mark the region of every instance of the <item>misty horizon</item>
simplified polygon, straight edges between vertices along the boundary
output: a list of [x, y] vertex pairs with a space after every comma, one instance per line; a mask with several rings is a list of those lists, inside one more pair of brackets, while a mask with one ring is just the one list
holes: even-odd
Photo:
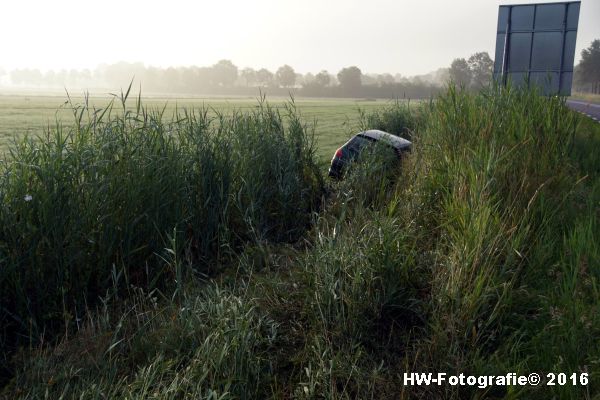
[[[179, 70], [200, 69], [211, 68], [223, 61], [228, 61], [233, 63], [238, 69], [238, 74], [241, 74], [244, 70], [249, 69], [255, 71], [266, 70], [274, 74], [278, 68], [285, 66], [291, 66], [299, 77], [310, 76], [314, 76], [321, 72], [326, 71], [334, 78], [339, 71], [334, 71], [323, 68], [317, 70], [301, 72], [296, 70], [294, 66], [288, 63], [285, 63], [273, 69], [259, 66], [238, 66], [231, 58], [224, 58], [211, 64], [203, 65], [171, 65], [164, 67], [147, 64], [141, 61], [133, 61], [133, 62], [121, 60], [114, 63], [101, 63], [92, 68], [69, 68], [51, 69], [31, 68], [27, 67], [21, 68], [8, 69], [0, 67], [0, 85], [19, 86], [13, 82], [10, 82], [11, 74], [18, 73], [23, 71], [32, 72], [39, 72], [44, 77], [51, 75], [68, 75], [73, 73], [86, 74], [90, 74], [90, 79], [95, 79], [95, 74], [102, 74], [105, 70], [118, 66], [133, 69], [159, 70], [163, 71], [175, 69]], [[366, 71], [362, 69], [360, 65], [349, 65], [342, 68], [351, 67], [355, 66], [360, 69], [368, 84], [370, 78], [376, 79], [382, 76], [392, 76], [396, 82], [407, 81], [411, 81], [421, 79], [426, 81], [435, 80], [434, 76], [438, 74], [444, 74], [449, 69], [450, 65], [444, 65], [429, 71], [423, 71], [414, 75], [404, 75], [397, 71]], [[134, 73], [131, 78], [135, 78]]]
[[[394, 98], [399, 96], [417, 98], [432, 96], [449, 78], [450, 68], [441, 68], [431, 73], [409, 78], [397, 74], [385, 73], [381, 74], [365, 73], [355, 66], [346, 67], [336, 73], [322, 70], [317, 73], [298, 74], [291, 65], [283, 65], [273, 72], [266, 69], [239, 68], [228, 60], [221, 60], [214, 65], [171, 68], [146, 67], [143, 63], [127, 63], [123, 62], [99, 67], [94, 70], [67, 70], [42, 72], [34, 69], [20, 69], [9, 71], [0, 71], [0, 86], [8, 90], [51, 90], [55, 89], [78, 90], [114, 90], [132, 85], [147, 93], [162, 93], [200, 95], [214, 94], [221, 95], [244, 95], [255, 94], [257, 89], [272, 95], [287, 95], [292, 92], [300, 96], [339, 97], [353, 96]], [[487, 73], [491, 76], [492, 62], [485, 52], [488, 61], [486, 65]]]

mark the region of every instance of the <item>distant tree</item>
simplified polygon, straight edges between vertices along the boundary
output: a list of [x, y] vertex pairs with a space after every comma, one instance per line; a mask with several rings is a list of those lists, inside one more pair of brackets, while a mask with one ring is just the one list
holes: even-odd
[[339, 81], [336, 74], [329, 74], [330, 80], [329, 86], [337, 86], [339, 85]]
[[449, 77], [449, 68], [445, 67], [441, 67], [443, 68], [440, 68], [434, 72], [433, 77], [432, 83], [437, 86], [441, 87], [442, 86], [448, 81]]
[[256, 71], [252, 68], [247, 67], [243, 69], [240, 74], [245, 83], [246, 86], [252, 86], [256, 84], [257, 78], [256, 74], [257, 75]]
[[375, 74], [365, 74], [361, 75], [361, 81], [362, 85], [376, 85], [377, 83], [377, 75]]
[[341, 87], [352, 90], [360, 88], [362, 84], [361, 80], [362, 76], [362, 72], [359, 68], [355, 66], [344, 68], [336, 75], [339, 81]]
[[92, 82], [92, 74], [90, 70], [88, 69], [84, 69], [80, 71], [80, 76], [81, 82], [79, 83], [86, 85], [90, 85]]
[[229, 60], [221, 60], [213, 66], [213, 72], [214, 80], [216, 84], [221, 86], [230, 87], [234, 84], [237, 79], [238, 75], [238, 68]]
[[[56, 72], [55, 77], [55, 81], [58, 86], [62, 87], [66, 86], [68, 78], [68, 71], [65, 69], [61, 69], [61, 70]], [[116, 83], [115, 86], [118, 86], [118, 83]], [[119, 81], [114, 81], [117, 82]]]
[[388, 85], [393, 84], [395, 81], [394, 77], [389, 73], [385, 73], [383, 74], [379, 74], [376, 79], [379, 86]]
[[[143, 63], [138, 63], [118, 62], [118, 63], [107, 65], [100, 69], [101, 76], [110, 87], [127, 87], [134, 77], [138, 78], [144, 74], [145, 70]], [[68, 71], [61, 71], [57, 72], [57, 79], [60, 83], [61, 86], [66, 84], [69, 80], [69, 75]]]
[[426, 80], [422, 78], [424, 77], [422, 75], [418, 75], [411, 78], [410, 82], [415, 85], [420, 85], [418, 86], [426, 85]]
[[471, 84], [473, 88], [478, 89], [488, 85], [489, 82], [491, 81], [494, 63], [487, 52], [479, 52], [472, 55], [467, 61], [468, 66], [471, 73]]
[[170, 91], [178, 91], [182, 86], [182, 77], [181, 70], [171, 67], [169, 67], [164, 71], [163, 78], [164, 83], [166, 88]]
[[581, 60], [578, 66], [577, 71], [580, 76], [579, 80], [583, 83], [591, 86], [591, 91], [594, 93], [600, 93], [600, 39], [593, 40], [591, 46], [581, 51]]
[[291, 66], [287, 65], [282, 65], [277, 71], [275, 75], [276, 82], [281, 86], [286, 87], [290, 87], [294, 85], [296, 80], [296, 74], [294, 70]]
[[37, 86], [43, 84], [43, 75], [39, 70], [35, 69], [19, 69], [11, 71], [10, 76], [12, 82], [16, 84], [27, 85], [33, 85]]
[[208, 88], [216, 84], [215, 82], [214, 73], [214, 68], [210, 67], [199, 67], [197, 73], [198, 71], [198, 77], [199, 85], [204, 88]]
[[580, 63], [574, 66], [573, 79], [573, 89], [579, 91], [585, 91], [590, 89], [589, 86], [584, 80], [581, 73], [581, 68]]
[[[144, 75], [139, 81], [142, 87], [142, 92], [149, 91], [162, 91], [162, 76], [163, 70], [158, 68], [149, 66], [146, 70]], [[95, 80], [96, 73], [93, 74]]]
[[181, 80], [181, 87], [184, 91], [193, 93], [201, 90], [199, 75], [199, 67], [191, 67], [189, 68], [180, 68]]
[[53, 70], [49, 70], [45, 72], [43, 76], [43, 79], [46, 85], [51, 86], [55, 86], [56, 82], [55, 83], [56, 77], [56, 75], [54, 71]]
[[305, 74], [302, 81], [302, 86], [305, 86], [312, 85], [316, 82], [316, 78], [315, 75], [309, 72]]
[[472, 80], [472, 74], [467, 61], [463, 58], [458, 58], [453, 61], [450, 67], [449, 73], [449, 77], [451, 81], [458, 85], [464, 86], [465, 88], [469, 88]]
[[256, 72], [257, 82], [257, 83], [262, 86], [269, 86], [272, 84], [273, 80], [273, 73], [268, 70], [264, 68], [261, 69]]
[[23, 83], [23, 77], [21, 72], [22, 71], [18, 69], [16, 70], [12, 70], [9, 75], [10, 76], [10, 80], [12, 84], [19, 84]]
[[325, 87], [329, 85], [331, 81], [330, 74], [325, 70], [321, 70], [315, 77], [315, 81], [317, 85], [321, 87]]
[[76, 86], [80, 85], [81, 81], [81, 75], [80, 71], [73, 69], [71, 69], [68, 74], [67, 80], [67, 84], [71, 86], [72, 85]]

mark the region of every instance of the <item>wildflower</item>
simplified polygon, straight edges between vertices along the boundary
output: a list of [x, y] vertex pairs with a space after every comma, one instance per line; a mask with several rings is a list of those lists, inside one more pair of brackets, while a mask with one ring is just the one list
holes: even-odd
[[24, 196], [24, 200], [27, 202], [31, 201], [33, 199], [31, 195], [27, 194]]

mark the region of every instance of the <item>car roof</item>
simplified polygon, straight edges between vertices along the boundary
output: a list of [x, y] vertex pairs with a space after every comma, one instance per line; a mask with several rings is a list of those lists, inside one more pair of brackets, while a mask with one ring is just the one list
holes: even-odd
[[401, 149], [406, 148], [411, 146], [411, 142], [405, 139], [380, 130], [368, 130], [359, 133], [358, 135], [370, 138], [376, 140], [384, 140], [389, 142], [394, 148]]

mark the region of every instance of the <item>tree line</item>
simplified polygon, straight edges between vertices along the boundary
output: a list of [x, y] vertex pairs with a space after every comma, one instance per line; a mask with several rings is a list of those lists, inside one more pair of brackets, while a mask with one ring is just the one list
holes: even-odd
[[[448, 71], [449, 79], [458, 84], [468, 89], [477, 90], [487, 85], [491, 78], [493, 70], [494, 62], [486, 52], [477, 52], [467, 59], [463, 58], [458, 58], [453, 61]], [[574, 91], [600, 94], [600, 40], [595, 39], [588, 48], [583, 49], [581, 53], [581, 61], [574, 67], [573, 88]]]
[[580, 63], [575, 67], [573, 87], [580, 92], [587, 92], [595, 94], [600, 94], [600, 39], [595, 39], [588, 48], [582, 50]]
[[[263, 68], [240, 68], [229, 60], [222, 60], [211, 66], [204, 66], [159, 68], [137, 63], [122, 62], [109, 65], [102, 65], [94, 70], [67, 70], [42, 72], [36, 69], [19, 69], [11, 71], [0, 70], [0, 83], [31, 87], [80, 88], [105, 88], [126, 87], [133, 80], [141, 85], [143, 91], [154, 93], [235, 95], [255, 95], [258, 88], [268, 95], [287, 95], [291, 93], [302, 96], [319, 97], [416, 98], [427, 98], [437, 93], [449, 80], [471, 90], [477, 90], [487, 85], [491, 80], [494, 62], [487, 52], [477, 52], [469, 57], [455, 59], [448, 68], [442, 68], [428, 74], [408, 78], [397, 74], [364, 74], [358, 66], [346, 67], [334, 74], [326, 70], [315, 73], [299, 74], [289, 65], [284, 65], [273, 71]], [[575, 67], [574, 90], [600, 93], [600, 40], [594, 40], [589, 48], [583, 49], [581, 62]]]
[[67, 70], [42, 72], [36, 69], [19, 69], [11, 71], [0, 71], [0, 82], [23, 87], [80, 88], [106, 88], [125, 87], [133, 80], [141, 85], [143, 91], [154, 93], [247, 95], [255, 95], [259, 89], [268, 94], [281, 95], [295, 94], [303, 96], [326, 97], [408, 97], [412, 98], [429, 97], [437, 92], [446, 80], [447, 70], [443, 68], [432, 73], [409, 78], [388, 73], [380, 74], [365, 74], [356, 66], [349, 66], [335, 73], [324, 70], [314, 73], [299, 74], [291, 65], [283, 65], [274, 71], [264, 68], [256, 69], [248, 67], [240, 68], [229, 60], [221, 60], [212, 66], [202, 67], [197, 66], [160, 68], [137, 63], [121, 62], [109, 65], [102, 65], [93, 70]]

